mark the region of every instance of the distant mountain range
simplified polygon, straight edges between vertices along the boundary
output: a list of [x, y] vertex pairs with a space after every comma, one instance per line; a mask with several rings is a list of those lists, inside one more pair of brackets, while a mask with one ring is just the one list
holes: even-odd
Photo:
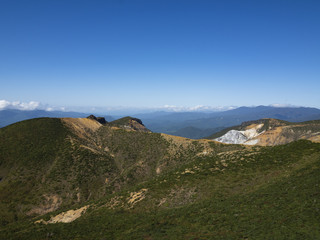
[[261, 119], [264, 118], [273, 118], [293, 122], [299, 122], [320, 119], [320, 109], [303, 107], [283, 107], [260, 106], [256, 107], [242, 107], [228, 111], [209, 113], [190, 112], [180, 113], [170, 113], [160, 112], [147, 114], [135, 115], [133, 116], [142, 119], [147, 128], [155, 132], [160, 132], [190, 138], [202, 138], [220, 131], [221, 129], [241, 124], [242, 122]]
[[[214, 112], [210, 113], [206, 112], [170, 112], [160, 111], [151, 113], [133, 114], [132, 117], [141, 119], [147, 128], [154, 132], [164, 133], [184, 137], [195, 139], [205, 138], [210, 135], [218, 132], [225, 128], [241, 124], [242, 122], [261, 119], [264, 118], [273, 118], [293, 122], [299, 122], [320, 119], [320, 109], [303, 107], [283, 107], [259, 106], [257, 107], [241, 107], [231, 110], [219, 112]], [[40, 117], [73, 117], [77, 118], [86, 117], [91, 114], [87, 113], [70, 112], [35, 110], [30, 111], [14, 110], [2, 110], [0, 113], [0, 128], [22, 120]], [[108, 122], [122, 117], [124, 116], [109, 116], [104, 116]]]

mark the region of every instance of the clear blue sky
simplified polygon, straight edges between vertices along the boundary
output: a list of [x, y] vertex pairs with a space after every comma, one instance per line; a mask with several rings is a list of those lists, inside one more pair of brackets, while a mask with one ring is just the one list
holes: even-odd
[[316, 0], [258, 0], [223, 0], [217, 1], [189, 0], [112, 0], [108, 1], [84, 0], [0, 0], [0, 99], [11, 101], [37, 101], [51, 105], [68, 106], [111, 106], [156, 107], [166, 105], [189, 106], [201, 105], [212, 106], [238, 106], [267, 105], [275, 103], [320, 107], [320, 1]]

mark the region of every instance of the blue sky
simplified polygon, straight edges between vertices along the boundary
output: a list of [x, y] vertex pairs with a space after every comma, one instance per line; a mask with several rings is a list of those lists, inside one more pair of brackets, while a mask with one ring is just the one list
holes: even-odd
[[51, 106], [103, 107], [107, 106], [144, 107], [151, 108], [165, 105], [187, 107], [200, 105], [209, 106], [241, 106], [264, 105], [279, 103], [320, 108], [320, 1], [300, 0], [253, 1], [244, 0], [198, 1], [152, 0], [112, 0], [108, 1], [88, 0], [44, 0], [34, 1], [0, 0], [0, 99], [8, 101], [37, 102]]

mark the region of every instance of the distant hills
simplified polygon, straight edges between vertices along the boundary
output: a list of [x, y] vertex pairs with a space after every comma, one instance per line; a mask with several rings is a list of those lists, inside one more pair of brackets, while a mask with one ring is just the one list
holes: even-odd
[[175, 131], [167, 131], [166, 133], [176, 136], [179, 136], [194, 139], [200, 139], [207, 135], [212, 133], [216, 133], [216, 132], [224, 129], [224, 127], [211, 128], [207, 128], [203, 129], [195, 127], [189, 126], [190, 127], [185, 127], [177, 130]]
[[[261, 119], [264, 118], [273, 118], [293, 122], [299, 122], [320, 119], [320, 109], [303, 107], [283, 107], [260, 106], [256, 107], [241, 107], [231, 110], [219, 112], [174, 112], [164, 112], [166, 111], [138, 114], [132, 114], [133, 117], [141, 119], [147, 128], [154, 132], [162, 133], [196, 139], [204, 138], [210, 135], [218, 132], [225, 128], [241, 124], [242, 122]], [[35, 110], [31, 111], [11, 110], [2, 110], [0, 113], [0, 128], [13, 123], [27, 119], [41, 117], [72, 117], [79, 118], [88, 116], [88, 113], [53, 111]], [[111, 116], [104, 116], [108, 122], [122, 117], [120, 116]]]
[[260, 106], [256, 107], [242, 107], [228, 111], [208, 113], [189, 112], [183, 113], [171, 113], [153, 114], [133, 115], [140, 118], [141, 118], [147, 127], [154, 132], [161, 132], [173, 135], [192, 138], [201, 138], [206, 137], [225, 128], [232, 126], [239, 125], [243, 122], [252, 120], [256, 120], [264, 118], [273, 118], [293, 122], [299, 122], [320, 119], [320, 109], [303, 107], [283, 107]]

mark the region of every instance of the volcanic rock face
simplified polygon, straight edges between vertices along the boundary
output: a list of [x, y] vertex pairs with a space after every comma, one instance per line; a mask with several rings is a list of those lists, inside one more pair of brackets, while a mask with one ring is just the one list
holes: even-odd
[[97, 117], [97, 121], [101, 123], [102, 124], [106, 124], [107, 122], [104, 117]]
[[236, 144], [241, 144], [247, 141], [249, 139], [240, 131], [234, 130], [230, 130], [224, 135], [220, 137], [215, 139], [215, 140], [223, 143]]
[[104, 117], [96, 117], [93, 115], [91, 115], [86, 118], [90, 119], [95, 120], [102, 124], [106, 124], [107, 122]]
[[231, 129], [223, 135], [217, 138], [214, 138], [214, 140], [224, 143], [233, 144], [241, 144], [252, 145], [271, 146], [284, 144], [301, 139], [308, 139], [315, 142], [319, 141], [320, 131], [320, 121], [313, 121], [298, 123], [291, 123], [274, 119], [263, 119], [255, 121], [246, 122], [238, 126], [234, 126], [235, 129]]
[[252, 145], [253, 143], [251, 140], [250, 142], [248, 141], [256, 137], [262, 133], [264, 132], [259, 132], [259, 131], [263, 126], [263, 124], [255, 124], [248, 126], [246, 130], [238, 131], [240, 130], [231, 130], [227, 132], [227, 133], [220, 137], [215, 139], [217, 141], [225, 143], [234, 144], [247, 144]]

